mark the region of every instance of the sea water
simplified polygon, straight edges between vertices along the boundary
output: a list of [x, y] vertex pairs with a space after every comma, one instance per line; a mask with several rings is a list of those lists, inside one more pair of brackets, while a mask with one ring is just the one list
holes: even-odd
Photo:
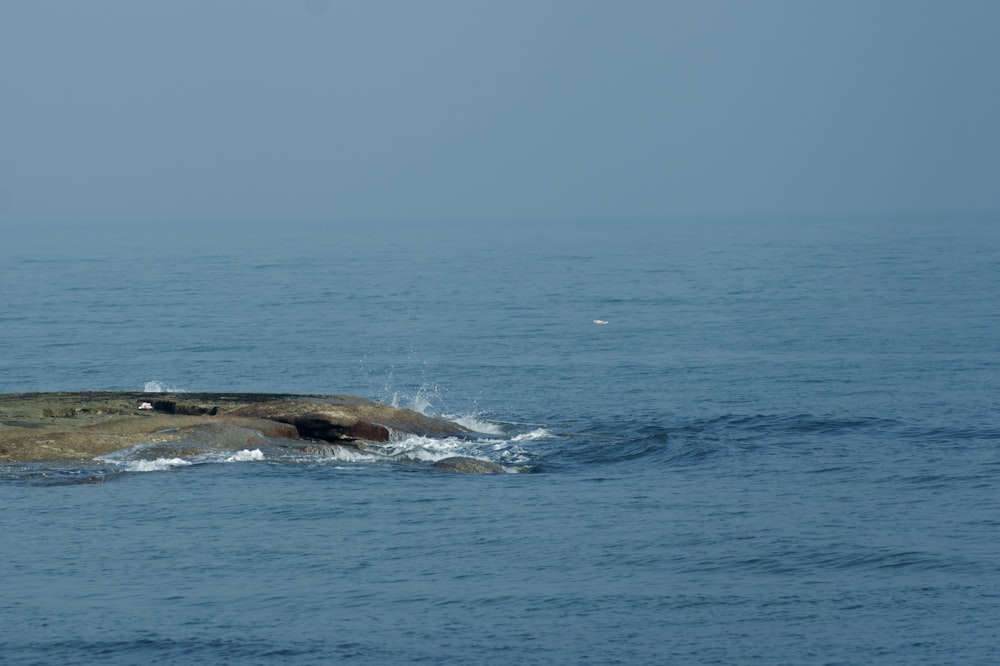
[[[282, 455], [264, 445], [188, 458], [141, 459], [124, 450], [91, 462], [0, 465], [0, 663], [456, 663], [993, 664], [1000, 658], [1000, 225], [989, 220], [927, 220], [664, 222], [581, 221], [542, 225], [295, 225], [30, 229], [6, 229], [0, 258], [0, 392], [67, 390], [163, 390], [352, 393], [461, 420], [482, 433], [473, 441], [402, 438], [364, 455]], [[478, 477], [437, 473], [430, 463], [455, 453], [494, 460], [513, 473]]]

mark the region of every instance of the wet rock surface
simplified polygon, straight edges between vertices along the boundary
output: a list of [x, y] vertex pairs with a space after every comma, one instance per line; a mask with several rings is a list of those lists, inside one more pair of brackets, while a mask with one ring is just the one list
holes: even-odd
[[370, 401], [360, 402], [342, 402], [338, 400], [324, 401], [285, 400], [257, 403], [234, 410], [233, 415], [265, 419], [294, 425], [301, 437], [331, 442], [340, 442], [346, 440], [362, 440], [380, 442], [389, 441], [392, 432], [433, 437], [460, 436], [469, 435], [470, 431], [455, 423], [444, 419], [428, 416], [412, 410], [391, 407]]
[[443, 459], [436, 462], [431, 466], [434, 470], [442, 472], [468, 474], [493, 474], [504, 473], [507, 471], [500, 465], [493, 462], [476, 458], [460, 456], [456, 456]]

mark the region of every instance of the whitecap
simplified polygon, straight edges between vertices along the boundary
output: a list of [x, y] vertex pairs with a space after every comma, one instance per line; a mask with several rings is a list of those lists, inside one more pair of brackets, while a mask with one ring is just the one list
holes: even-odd
[[325, 447], [322, 453], [313, 454], [312, 459], [318, 456], [325, 460], [340, 462], [371, 462], [379, 460], [380, 456], [374, 455], [370, 452], [363, 452], [351, 447], [332, 445]]
[[378, 454], [388, 459], [419, 462], [434, 462], [441, 459], [459, 454], [465, 454], [470, 445], [470, 441], [453, 438], [446, 438], [440, 439], [421, 436], [406, 436], [399, 439], [394, 439], [387, 443], [368, 446], [368, 452]]
[[151, 380], [144, 383], [143, 391], [147, 393], [180, 393], [185, 391], [180, 388], [172, 386], [158, 380]]
[[538, 428], [527, 433], [514, 436], [510, 441], [515, 442], [534, 441], [552, 438], [554, 436], [552, 432], [545, 428]]
[[224, 459], [224, 462], [239, 462], [264, 461], [264, 455], [262, 451], [259, 449], [250, 450], [244, 449]]
[[154, 460], [135, 460], [119, 463], [125, 471], [134, 472], [145, 472], [162, 471], [184, 466], [189, 466], [194, 463], [180, 458], [159, 458]]
[[502, 425], [494, 422], [485, 421], [478, 418], [474, 415], [465, 415], [461, 416], [453, 416], [445, 417], [472, 431], [479, 433], [495, 435], [500, 435], [504, 434], [504, 429]]

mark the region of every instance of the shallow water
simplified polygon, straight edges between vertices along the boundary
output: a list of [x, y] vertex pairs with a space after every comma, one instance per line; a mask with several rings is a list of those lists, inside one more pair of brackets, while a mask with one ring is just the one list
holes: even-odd
[[[441, 228], [401, 231], [373, 241], [306, 226], [243, 234], [206, 230], [202, 243], [161, 231], [40, 238], [23, 231], [0, 260], [0, 390], [174, 389], [352, 393], [462, 419], [487, 433], [473, 441], [404, 439], [370, 455], [286, 455], [266, 444], [197, 457], [144, 459], [132, 449], [86, 465], [25, 464], [0, 467], [1, 658], [17, 663], [290, 663], [451, 661], [461, 663], [993, 663], [998, 659], [995, 606], [1000, 595], [1000, 416], [1000, 235], [991, 225], [940, 221], [813, 225], [570, 225], [509, 235]], [[453, 454], [476, 455], [531, 474], [464, 476], [434, 472], [432, 461]]]

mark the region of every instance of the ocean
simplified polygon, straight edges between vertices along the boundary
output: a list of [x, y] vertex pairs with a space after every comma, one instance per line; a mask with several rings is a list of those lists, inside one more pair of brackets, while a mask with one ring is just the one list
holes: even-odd
[[[122, 453], [86, 463], [0, 464], [0, 663], [23, 664], [404, 664], [994, 664], [1000, 661], [1000, 229], [995, 220], [934, 219], [697, 221], [583, 220], [541, 224], [324, 225], [320, 224], [77, 226], [5, 229], [0, 256], [0, 392], [111, 390], [349, 393], [456, 419], [483, 433], [472, 441], [406, 438], [365, 456], [278, 456], [262, 451], [138, 464]], [[455, 453], [492, 459], [512, 474], [442, 475], [430, 463]]]

